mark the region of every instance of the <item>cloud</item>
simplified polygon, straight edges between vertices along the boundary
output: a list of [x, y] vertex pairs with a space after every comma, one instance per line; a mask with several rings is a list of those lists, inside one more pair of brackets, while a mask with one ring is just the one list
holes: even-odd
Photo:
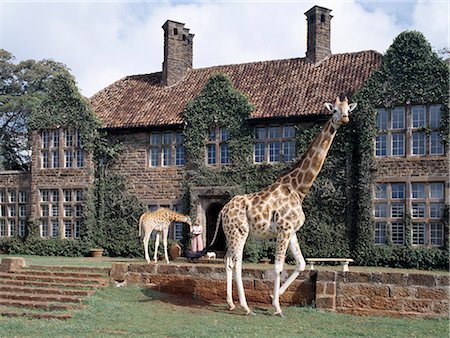
[[75, 76], [84, 95], [89, 96], [126, 75], [156, 72], [162, 70], [163, 52], [163, 23], [168, 19], [184, 22], [194, 36], [194, 68], [218, 65], [298, 57], [304, 57], [306, 49], [306, 18], [303, 13], [316, 4], [332, 9], [332, 53], [339, 53], [372, 49], [384, 52], [398, 33], [406, 29], [420, 29], [436, 48], [447, 46], [448, 32], [448, 4], [432, 2], [419, 2], [413, 9], [411, 23], [399, 20], [400, 15], [386, 8], [390, 4], [368, 7], [354, 1], [342, 2], [329, 1], [307, 2], [248, 2], [185, 2], [181, 3], [159, 2], [128, 3], [124, 2], [50, 2], [20, 3], [8, 2], [2, 4], [2, 47], [21, 60], [50, 58], [67, 64]]

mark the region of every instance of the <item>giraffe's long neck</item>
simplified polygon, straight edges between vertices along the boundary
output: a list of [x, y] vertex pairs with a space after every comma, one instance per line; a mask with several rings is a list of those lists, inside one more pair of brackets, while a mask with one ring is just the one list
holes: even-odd
[[297, 192], [302, 200], [310, 189], [322, 167], [339, 126], [331, 119], [325, 123], [325, 124], [321, 131], [310, 144], [307, 150], [290, 172], [280, 177], [277, 181], [283, 184], [290, 184], [290, 187]]
[[174, 222], [182, 222], [186, 221], [187, 216], [176, 212], [171, 210], [170, 209], [171, 220]]

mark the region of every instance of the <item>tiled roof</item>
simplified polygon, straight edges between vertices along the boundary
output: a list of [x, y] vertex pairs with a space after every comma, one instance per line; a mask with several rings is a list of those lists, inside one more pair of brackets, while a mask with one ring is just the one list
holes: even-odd
[[94, 95], [91, 100], [94, 110], [102, 121], [106, 129], [171, 125], [183, 123], [182, 111], [186, 104], [200, 92], [210, 75], [219, 72], [227, 74], [235, 87], [246, 95], [255, 108], [251, 118], [285, 117], [328, 114], [323, 104], [334, 100], [337, 95], [351, 95], [360, 88], [369, 75], [381, 63], [381, 54], [374, 51], [365, 51], [355, 53], [335, 54], [316, 65], [310, 63], [304, 58], [299, 58], [202, 68], [189, 70], [185, 78], [173, 86], [165, 87], [160, 84], [162, 73], [157, 73], [129, 76], [117, 81]]

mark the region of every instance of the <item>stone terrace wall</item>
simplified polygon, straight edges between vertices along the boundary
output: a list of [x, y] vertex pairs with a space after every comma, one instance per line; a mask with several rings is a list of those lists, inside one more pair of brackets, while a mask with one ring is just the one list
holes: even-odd
[[[151, 285], [162, 292], [174, 294], [193, 296], [212, 303], [224, 303], [226, 295], [226, 275], [225, 268], [206, 264], [180, 265], [155, 265], [119, 263], [113, 263], [110, 276], [112, 280], [120, 282], [125, 281], [132, 284]], [[274, 270], [245, 269], [242, 274], [246, 294], [248, 302], [271, 304], [270, 295], [273, 291]], [[298, 305], [310, 305], [314, 303], [315, 295], [315, 271], [308, 271], [303, 273], [289, 288], [280, 299], [281, 304]], [[293, 270], [283, 271], [282, 280], [286, 279]], [[237, 301], [237, 291], [233, 284], [233, 297]]]
[[[449, 276], [429, 274], [378, 273], [342, 272], [315, 270], [302, 272], [281, 298], [281, 303], [287, 305], [314, 305], [319, 309], [359, 315], [375, 315], [399, 317], [413, 317], [424, 318], [447, 317], [449, 312]], [[110, 276], [113, 281], [152, 286], [161, 292], [193, 296], [214, 303], [225, 303], [226, 291], [226, 277], [224, 268], [206, 264], [180, 265], [155, 265], [120, 263], [113, 263]], [[273, 287], [274, 273], [272, 269], [243, 269], [243, 280], [248, 302], [270, 304]], [[282, 280], [286, 279], [293, 269], [283, 271]], [[233, 284], [233, 296], [237, 301], [237, 292]]]

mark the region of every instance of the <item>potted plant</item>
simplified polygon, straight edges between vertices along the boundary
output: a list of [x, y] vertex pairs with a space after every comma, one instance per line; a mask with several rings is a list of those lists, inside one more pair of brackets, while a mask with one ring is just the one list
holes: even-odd
[[104, 249], [100, 248], [94, 248], [90, 249], [90, 256], [95, 258], [96, 257], [102, 257]]

